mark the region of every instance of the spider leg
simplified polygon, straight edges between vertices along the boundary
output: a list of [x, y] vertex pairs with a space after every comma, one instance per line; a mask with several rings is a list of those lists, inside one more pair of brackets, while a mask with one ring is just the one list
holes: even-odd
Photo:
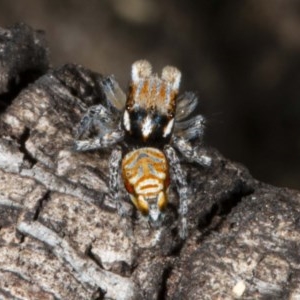
[[98, 127], [100, 131], [101, 130], [105, 130], [104, 131], [110, 128], [113, 128], [117, 122], [115, 116], [106, 108], [101, 104], [91, 106], [83, 116], [76, 130], [76, 138], [80, 138], [81, 136], [87, 132], [94, 126]]
[[110, 158], [109, 165], [109, 173], [110, 171], [109, 180], [109, 187], [111, 196], [116, 202], [116, 204], [118, 213], [122, 218], [125, 214], [125, 210], [120, 200], [119, 190], [120, 182], [119, 178], [120, 174], [121, 165], [122, 157], [122, 152], [119, 146], [117, 148], [113, 150]]
[[108, 105], [110, 105], [110, 108], [113, 108], [113, 110], [122, 111], [125, 106], [126, 100], [126, 95], [120, 87], [118, 83], [112, 75], [103, 79], [100, 84], [108, 102]]
[[198, 103], [198, 101], [197, 97], [194, 93], [190, 92], [185, 92], [184, 94], [180, 95], [179, 96], [177, 100], [176, 112], [175, 117], [176, 115], [176, 121], [180, 121], [184, 119], [190, 115], [195, 109]]
[[207, 156], [204, 150], [201, 151], [198, 147], [194, 148], [192, 146], [189, 141], [183, 138], [180, 138], [173, 136], [172, 141], [172, 143], [177, 150], [190, 162], [195, 162], [201, 165], [202, 166], [206, 167], [210, 166], [212, 161], [211, 157]]
[[187, 223], [188, 201], [188, 187], [186, 179], [186, 175], [181, 167], [179, 159], [175, 151], [171, 146], [168, 145], [164, 147], [164, 151], [168, 159], [171, 170], [171, 174], [172, 178], [176, 185], [180, 200], [179, 212], [180, 218], [180, 227], [179, 234], [182, 239], [186, 239], [188, 232]]
[[124, 132], [122, 129], [118, 129], [118, 130], [106, 133], [105, 135], [101, 136], [99, 136], [93, 139], [83, 140], [75, 140], [74, 144], [73, 145], [73, 150], [78, 151], [86, 151], [99, 149], [108, 148], [114, 145], [123, 140], [124, 136]]
[[203, 136], [204, 133], [205, 121], [204, 117], [202, 115], [198, 115], [196, 116], [191, 118], [187, 120], [178, 122], [177, 119], [174, 125], [174, 135], [178, 137], [184, 138], [184, 139], [189, 141], [194, 139], [201, 140]]

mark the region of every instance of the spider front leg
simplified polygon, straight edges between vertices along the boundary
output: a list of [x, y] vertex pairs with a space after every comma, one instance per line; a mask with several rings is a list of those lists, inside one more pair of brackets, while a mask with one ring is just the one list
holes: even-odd
[[190, 162], [195, 162], [201, 165], [202, 166], [206, 167], [210, 166], [212, 161], [211, 157], [207, 156], [205, 152], [206, 151], [202, 151], [197, 148], [193, 148], [189, 141], [183, 138], [175, 137], [175, 135], [172, 139], [172, 143], [177, 150]]
[[125, 210], [121, 202], [119, 193], [120, 179], [120, 175], [122, 156], [122, 152], [121, 150], [118, 146], [117, 148], [113, 150], [110, 158], [109, 165], [109, 186], [111, 197], [116, 201], [118, 214], [122, 217], [125, 215]]
[[114, 145], [123, 140], [124, 136], [124, 132], [122, 129], [118, 129], [115, 131], [109, 132], [102, 136], [99, 136], [93, 139], [83, 140], [75, 140], [74, 144], [73, 145], [73, 149], [76, 151], [85, 151], [108, 148]]
[[188, 232], [187, 220], [188, 204], [188, 187], [186, 179], [186, 175], [181, 167], [179, 159], [175, 151], [171, 146], [168, 145], [164, 147], [164, 151], [168, 159], [171, 170], [171, 176], [173, 181], [175, 182], [180, 200], [179, 212], [180, 218], [180, 227], [179, 234], [182, 239], [186, 239]]
[[110, 128], [112, 128], [117, 125], [116, 117], [111, 111], [106, 108], [101, 104], [99, 104], [90, 107], [83, 116], [76, 130], [76, 138], [79, 138], [89, 131], [94, 127], [94, 128], [98, 128], [100, 131], [104, 129], [104, 131]]
[[101, 86], [109, 105], [112, 110], [122, 111], [125, 105], [126, 101], [126, 95], [120, 87], [118, 83], [115, 79], [114, 76], [108, 76], [101, 81]]

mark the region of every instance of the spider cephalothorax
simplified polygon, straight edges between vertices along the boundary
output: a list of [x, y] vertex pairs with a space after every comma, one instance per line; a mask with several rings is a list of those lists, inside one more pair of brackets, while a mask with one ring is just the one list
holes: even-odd
[[132, 79], [129, 87], [129, 91], [124, 112], [123, 119], [124, 128], [127, 136], [132, 138], [136, 141], [153, 145], [166, 144], [170, 139], [174, 124], [176, 104], [176, 99], [178, 92], [181, 74], [177, 68], [168, 66], [163, 69], [161, 79], [156, 75], [152, 74], [151, 65], [146, 61], [138, 61], [132, 65]]
[[[76, 151], [110, 148], [112, 152], [109, 166], [110, 170], [110, 189], [112, 198], [117, 200], [117, 207], [120, 215], [124, 214], [123, 206], [119, 198], [119, 174], [122, 174], [123, 183], [135, 207], [149, 220], [150, 224], [156, 227], [161, 224], [168, 199], [168, 191], [170, 183], [170, 177], [177, 187], [180, 203], [179, 211], [180, 219], [180, 237], [185, 238], [187, 234], [187, 224], [186, 217], [189, 197], [188, 187], [184, 173], [181, 168], [180, 163], [176, 150], [187, 160], [206, 166], [210, 165], [211, 159], [205, 155], [201, 155], [198, 148], [192, 147], [190, 140], [200, 140], [203, 134], [204, 119], [201, 115], [185, 120], [197, 106], [197, 99], [193, 93], [186, 93], [181, 96], [177, 97], [181, 78], [181, 73], [177, 68], [169, 66], [163, 68], [161, 77], [152, 73], [152, 68], [148, 61], [140, 60], [132, 64], [131, 80], [127, 97], [122, 91], [112, 75], [102, 81], [102, 86], [106, 99], [106, 105], [99, 104], [91, 107], [83, 117], [77, 129], [77, 138], [81, 137], [92, 129], [96, 129], [98, 135], [92, 140], [76, 140], [74, 146]], [[122, 160], [122, 148], [128, 151]]]

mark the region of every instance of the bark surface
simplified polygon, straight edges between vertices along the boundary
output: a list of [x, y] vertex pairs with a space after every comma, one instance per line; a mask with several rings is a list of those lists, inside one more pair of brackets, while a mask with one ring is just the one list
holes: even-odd
[[[164, 226], [157, 230], [149, 228], [142, 219], [138, 218], [128, 202], [128, 209], [133, 211], [132, 216], [120, 219], [116, 212], [114, 200], [109, 198], [108, 183], [108, 159], [111, 151], [97, 151], [85, 153], [74, 153], [71, 148], [74, 137], [74, 129], [87, 107], [103, 101], [103, 93], [99, 84], [103, 76], [77, 65], [66, 65], [58, 69], [48, 71], [48, 49], [39, 39], [40, 34], [23, 24], [7, 29], [0, 29], [0, 71], [1, 114], [0, 127], [0, 299], [235, 299], [300, 299], [300, 192], [275, 187], [256, 181], [242, 165], [229, 161], [213, 149], [206, 149], [214, 161], [210, 168], [204, 169], [194, 164], [184, 164], [192, 197], [188, 206], [189, 237], [183, 242], [178, 238], [177, 221], [178, 196], [173, 188], [170, 192], [170, 201]], [[124, 202], [127, 194], [123, 191]]]

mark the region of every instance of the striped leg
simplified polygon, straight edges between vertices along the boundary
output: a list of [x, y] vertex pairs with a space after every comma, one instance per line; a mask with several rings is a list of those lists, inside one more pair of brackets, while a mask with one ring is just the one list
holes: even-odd
[[172, 178], [176, 185], [180, 200], [179, 214], [180, 216], [180, 227], [179, 234], [182, 239], [186, 239], [188, 232], [187, 220], [188, 204], [188, 187], [185, 174], [181, 167], [179, 159], [175, 151], [171, 146], [167, 145], [164, 149], [164, 151], [169, 161], [169, 164], [171, 168], [171, 174]]
[[103, 105], [99, 104], [97, 105], [91, 106], [83, 116], [76, 130], [76, 138], [80, 138], [80, 137], [91, 129], [96, 122], [100, 123], [103, 127], [106, 126], [111, 126], [115, 120], [113, 114], [106, 108]]
[[201, 151], [201, 150], [197, 148], [193, 148], [190, 143], [190, 142], [183, 138], [173, 137], [172, 141], [175, 148], [190, 162], [195, 162], [199, 164], [204, 167], [208, 167], [212, 164], [212, 159], [208, 156], [206, 155], [205, 151]]
[[93, 139], [85, 140], [76, 140], [73, 145], [74, 152], [75, 151], [86, 151], [99, 149], [106, 148], [110, 147], [119, 142], [123, 140], [124, 135], [124, 131], [122, 130], [118, 130], [113, 132], [105, 134], [105, 135], [101, 137], [97, 137]]
[[120, 179], [119, 177], [120, 173], [122, 156], [122, 152], [120, 148], [118, 146], [117, 148], [113, 150], [110, 158], [109, 165], [109, 173], [110, 171], [109, 178], [109, 186], [110, 192], [112, 199], [116, 201], [117, 205], [116, 203], [118, 213], [121, 217], [125, 215], [125, 211], [123, 205], [122, 205], [119, 193]]

